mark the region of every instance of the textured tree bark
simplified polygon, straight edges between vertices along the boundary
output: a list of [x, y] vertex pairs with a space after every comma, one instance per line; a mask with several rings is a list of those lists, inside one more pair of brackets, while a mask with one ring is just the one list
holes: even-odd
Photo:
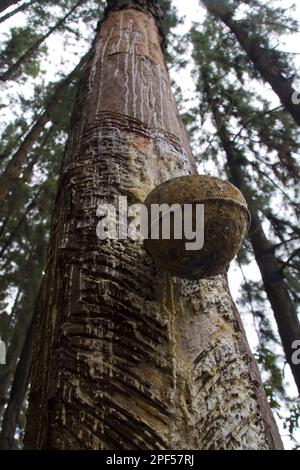
[[232, 32], [235, 35], [241, 46], [247, 54], [249, 59], [261, 75], [265, 81], [269, 83], [285, 108], [292, 116], [297, 124], [300, 125], [300, 105], [293, 102], [292, 98], [296, 91], [291, 84], [290, 79], [286, 78], [279, 62], [272, 55], [271, 51], [261, 45], [256, 37], [251, 37], [251, 33], [246, 26], [240, 24], [232, 18], [233, 14], [227, 7], [223, 0], [203, 0], [209, 11], [221, 19], [224, 23]]
[[68, 12], [64, 17], [57, 22], [54, 26], [50, 28], [46, 34], [45, 34], [32, 45], [15, 63], [11, 65], [7, 71], [0, 75], [0, 81], [4, 82], [8, 80], [12, 80], [23, 64], [32, 58], [32, 57], [38, 50], [43, 43], [56, 31], [61, 27], [80, 5], [84, 3], [87, 0], [79, 0]]
[[10, 7], [11, 6], [12, 6], [20, 2], [20, 0], [1, 0], [0, 5], [0, 12], [1, 12]]
[[281, 265], [274, 254], [272, 244], [267, 238], [265, 234], [261, 223], [256, 205], [251, 195], [250, 189], [245, 179], [242, 167], [240, 163], [243, 159], [243, 155], [231, 140], [230, 135], [226, 127], [226, 116], [221, 113], [218, 104], [212, 95], [209, 84], [206, 84], [206, 93], [209, 100], [221, 143], [227, 156], [228, 165], [233, 183], [242, 191], [246, 199], [252, 220], [250, 230], [248, 236], [252, 245], [256, 261], [262, 277], [266, 293], [272, 308], [285, 354], [287, 361], [290, 367], [300, 395], [300, 365], [294, 364], [292, 358], [294, 351], [292, 347], [294, 341], [300, 339], [300, 326], [298, 318], [296, 306], [294, 305], [282, 272]]
[[65, 91], [74, 79], [76, 79], [83, 65], [87, 59], [86, 55], [75, 68], [57, 87], [49, 101], [35, 123], [26, 136], [18, 149], [12, 157], [3, 173], [0, 176], [0, 204], [1, 204], [20, 176], [23, 165], [30, 151], [43, 130], [46, 124], [50, 121], [52, 114], [55, 110], [58, 102]]
[[34, 362], [25, 448], [41, 449], [269, 449], [282, 447], [277, 428], [265, 398], [258, 372], [246, 340], [243, 328], [229, 292], [225, 275], [198, 282], [189, 282], [169, 277], [166, 273], [158, 272], [140, 244], [129, 240], [99, 240], [96, 235], [96, 210], [100, 203], [118, 203], [117, 196], [128, 196], [128, 203], [143, 202], [145, 197], [157, 184], [174, 176], [195, 173], [196, 169], [172, 93], [162, 50], [162, 39], [155, 20], [157, 1], [110, 2], [95, 42], [93, 53], [79, 90], [63, 165], [50, 243], [48, 263], [41, 300], [38, 333], [35, 343]]

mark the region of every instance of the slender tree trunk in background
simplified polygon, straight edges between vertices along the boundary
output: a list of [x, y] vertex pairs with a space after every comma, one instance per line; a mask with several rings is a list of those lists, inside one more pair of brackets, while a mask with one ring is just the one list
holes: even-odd
[[[256, 261], [262, 277], [266, 293], [272, 308], [287, 361], [291, 370], [300, 395], [300, 365], [293, 364], [292, 357], [294, 350], [292, 347], [294, 341], [300, 339], [300, 326], [296, 308], [289, 293], [288, 287], [285, 281], [281, 265], [274, 254], [272, 243], [268, 240], [265, 234], [260, 220], [255, 202], [252, 197], [250, 189], [246, 181], [241, 164], [243, 160], [243, 156], [231, 140], [230, 135], [226, 127], [226, 121], [227, 117], [220, 112], [219, 105], [212, 95], [211, 89], [208, 82], [206, 83], [205, 90], [209, 100], [220, 140], [227, 157], [227, 161], [233, 183], [242, 191], [246, 199], [252, 219], [251, 226], [248, 237], [252, 245]], [[202, 73], [202, 77], [206, 76]]]
[[87, 58], [86, 55], [75, 68], [57, 87], [54, 93], [41, 114], [24, 139], [19, 148], [8, 163], [6, 168], [0, 177], [0, 205], [8, 193], [13, 187], [20, 176], [22, 166], [26, 160], [27, 157], [33, 146], [36, 142], [48, 121], [51, 119], [52, 114], [55, 110], [57, 105], [63, 94], [71, 83], [77, 76]]
[[[39, 144], [39, 147], [35, 149], [35, 151], [32, 156], [32, 158], [28, 161], [26, 165], [22, 171], [22, 182], [31, 182], [33, 175], [35, 166], [39, 160], [40, 159], [41, 149], [46, 146], [55, 129], [55, 124], [52, 124], [51, 126], [46, 129], [42, 136], [42, 138]], [[11, 194], [13, 195], [13, 191]]]
[[96, 209], [102, 203], [118, 204], [118, 196], [128, 196], [128, 204], [142, 202], [150, 190], [163, 181], [176, 176], [195, 173], [195, 165], [171, 90], [162, 49], [162, 38], [159, 33], [161, 12], [156, 1], [133, 0], [129, 1], [111, 1], [96, 39], [92, 57], [79, 89], [61, 176], [49, 249], [49, 256], [40, 305], [25, 443], [27, 449], [267, 449], [283, 447], [277, 429], [265, 397], [256, 365], [248, 346], [240, 319], [229, 292], [225, 275], [198, 282], [188, 282], [173, 278], [157, 270], [141, 244], [128, 240], [99, 240], [96, 235]]
[[43, 191], [44, 185], [41, 185], [39, 189], [34, 196], [32, 200], [25, 209], [25, 211], [21, 218], [19, 220], [15, 227], [10, 231], [9, 236], [5, 241], [0, 250], [0, 261], [6, 251], [14, 240], [17, 233], [20, 227], [22, 226], [31, 210], [35, 207], [38, 201], [38, 199], [42, 191]]
[[0, 5], [0, 12], [1, 12], [10, 7], [11, 6], [12, 6], [20, 2], [22, 0], [1, 0]]
[[11, 65], [7, 71], [0, 75], [0, 81], [5, 81], [13, 79], [15, 75], [23, 64], [32, 58], [33, 55], [37, 52], [39, 48], [47, 39], [52, 34], [59, 29], [74, 12], [78, 7], [87, 0], [79, 0], [69, 11], [63, 18], [56, 23], [53, 27], [48, 30], [48, 32], [39, 39], [19, 58], [15, 63]]
[[[7, 351], [6, 360], [6, 364], [0, 368], [0, 419], [2, 418], [3, 410], [5, 406], [7, 399], [7, 391], [8, 391], [11, 379], [10, 371], [13, 365], [9, 351]], [[12, 325], [15, 320], [15, 316], [17, 312], [18, 308], [18, 304], [20, 297], [21, 293], [21, 289], [19, 288], [12, 307], [11, 312], [11, 324], [10, 328], [12, 328]], [[10, 335], [8, 331], [7, 337], [2, 336], [1, 340], [4, 340], [6, 344], [8, 344]], [[16, 331], [16, 329], [14, 326], [13, 333], [14, 335]], [[16, 359], [17, 361], [17, 356]]]
[[[39, 285], [36, 285], [36, 279], [39, 279], [42, 274], [43, 265], [43, 261], [42, 257], [40, 261], [40, 266], [32, 268], [28, 272], [28, 278], [22, 289], [23, 295], [15, 305], [15, 308], [13, 314], [16, 319], [14, 322], [13, 333], [8, 348], [6, 360], [6, 364], [0, 368], [0, 415], [3, 411], [3, 408], [7, 402], [9, 389], [13, 380], [17, 362], [22, 350], [28, 329], [31, 322], [34, 308], [35, 300], [37, 296]], [[38, 247], [34, 254], [36, 257], [36, 253], [40, 253]], [[28, 257], [27, 263], [30, 264], [30, 257]]]
[[10, 12], [6, 14], [0, 18], [0, 24], [13, 16], [18, 13], [24, 11], [32, 5], [38, 1], [39, 0], [32, 0], [20, 6], [11, 12]]
[[[17, 320], [13, 332], [12, 338], [9, 345], [6, 358], [6, 364], [0, 368], [0, 414], [2, 414], [5, 405], [7, 401], [8, 393], [12, 380], [17, 362], [18, 359], [23, 346], [25, 336], [28, 325], [30, 322], [30, 318], [28, 318], [27, 311], [22, 311], [18, 313]], [[15, 306], [18, 308], [18, 305]]]
[[[19, 219], [15, 227], [10, 230], [8, 236], [5, 237], [7, 224], [9, 223], [11, 213], [7, 216], [6, 216], [0, 229], [0, 243], [2, 243], [0, 251], [0, 261], [6, 251], [11, 245], [14, 240], [17, 233], [19, 229], [23, 224], [25, 222], [28, 215], [36, 205], [41, 194], [47, 186], [48, 182], [49, 181], [45, 181], [38, 189], [29, 203], [24, 209], [22, 216]], [[48, 139], [51, 135], [55, 126], [53, 125], [45, 132], [39, 148], [36, 151], [28, 165], [24, 168], [21, 182], [30, 182], [32, 178], [33, 174], [33, 170], [36, 164], [40, 157], [40, 150], [46, 143]], [[14, 189], [10, 194], [10, 198], [15, 198]], [[3, 238], [3, 244], [1, 238]]]
[[[0, 155], [0, 160], [4, 160], [9, 157], [15, 148], [16, 147], [15, 142], [13, 145], [9, 145], [9, 142], [4, 148], [2, 153]], [[4, 134], [2, 136], [3, 141], [4, 141], [11, 138], [11, 130], [8, 132], [4, 132]], [[24, 138], [28, 131], [27, 129], [26, 129], [22, 131], [22, 132], [18, 137], [18, 138], [20, 141]]]
[[0, 450], [12, 450], [14, 447], [14, 437], [26, 393], [28, 388], [33, 346], [34, 330], [36, 326], [38, 301], [31, 322], [28, 328], [23, 346], [14, 376], [9, 398], [3, 417], [0, 438]]
[[281, 102], [292, 116], [297, 124], [300, 125], [300, 104], [294, 104], [292, 98], [296, 91], [291, 84], [290, 79], [285, 78], [283, 69], [278, 60], [272, 55], [272, 51], [261, 45], [258, 38], [247, 27], [244, 23], [242, 24], [233, 19], [233, 12], [226, 7], [226, 3], [222, 0], [202, 0], [210, 12], [223, 21], [225, 25], [229, 28], [236, 37], [241, 46], [247, 54], [249, 59], [253, 64], [256, 70], [260, 73], [264, 80], [270, 84], [273, 90], [278, 96]]

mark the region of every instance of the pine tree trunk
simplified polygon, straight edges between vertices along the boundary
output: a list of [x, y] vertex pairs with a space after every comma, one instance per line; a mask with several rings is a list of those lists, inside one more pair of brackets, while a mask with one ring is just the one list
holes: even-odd
[[253, 64], [256, 70], [260, 73], [264, 80], [270, 84], [273, 90], [277, 95], [285, 108], [292, 116], [297, 124], [300, 125], [300, 105], [293, 102], [292, 98], [296, 91], [291, 84], [290, 80], [284, 76], [284, 72], [281, 65], [272, 54], [270, 50], [262, 46], [257, 38], [253, 34], [251, 38], [251, 32], [245, 25], [240, 23], [232, 18], [233, 13], [227, 9], [224, 0], [203, 0], [203, 3], [207, 6], [208, 10], [221, 19], [224, 23], [232, 32], [236, 37], [241, 46], [247, 54], [249, 59]]
[[227, 161], [233, 183], [242, 191], [246, 199], [252, 220], [249, 235], [256, 261], [262, 277], [266, 293], [272, 308], [287, 361], [290, 367], [300, 395], [300, 365], [293, 364], [292, 357], [294, 350], [292, 347], [293, 343], [300, 338], [300, 326], [296, 308], [289, 293], [288, 287], [284, 278], [281, 265], [274, 254], [272, 243], [268, 240], [265, 234], [259, 217], [257, 208], [252, 196], [244, 175], [241, 163], [243, 156], [230, 139], [230, 135], [226, 127], [226, 116], [220, 112], [220, 107], [213, 97], [208, 84], [206, 84], [206, 90], [218, 132], [218, 134], [227, 157]]
[[7, 20], [16, 14], [20, 12], [24, 11], [28, 8], [33, 4], [37, 2], [39, 0], [32, 0], [27, 3], [23, 4], [11, 12], [10, 12], [6, 14], [0, 18], [0, 23], [1, 23]]
[[[41, 277], [45, 261], [39, 244], [43, 243], [38, 240], [34, 251], [28, 257], [26, 267], [29, 268], [23, 271], [24, 279], [20, 288], [20, 294], [17, 296], [12, 313], [12, 322], [13, 332], [9, 344], [6, 357], [6, 364], [0, 368], [0, 416], [3, 412], [3, 409], [7, 403], [9, 395], [9, 390], [13, 381], [14, 376], [18, 360], [23, 349], [26, 336], [30, 323], [31, 323], [38, 290], [40, 277]], [[38, 264], [30, 266], [31, 258], [38, 260]]]
[[20, 68], [24, 63], [31, 59], [38, 50], [43, 43], [56, 31], [61, 27], [80, 5], [87, 0], [79, 0], [69, 11], [63, 18], [56, 23], [53, 27], [48, 30], [48, 32], [39, 39], [19, 58], [15, 63], [11, 65], [7, 71], [0, 75], [0, 81], [6, 82], [5, 81], [13, 79]]
[[20, 2], [22, 0], [1, 0], [0, 7], [0, 12], [1, 12], [10, 7]]
[[0, 204], [1, 204], [20, 176], [23, 164], [24, 164], [28, 155], [36, 141], [39, 137], [45, 126], [51, 118], [52, 114], [55, 110], [57, 105], [63, 94], [77, 76], [86, 60], [85, 56], [76, 67], [57, 87], [54, 93], [37, 120], [30, 130], [18, 149], [8, 163], [6, 168], [0, 177]]
[[0, 450], [12, 450], [14, 447], [14, 438], [24, 400], [28, 386], [29, 380], [32, 355], [34, 332], [36, 325], [37, 309], [35, 311], [27, 331], [25, 339], [20, 356], [16, 369], [13, 380], [9, 398], [3, 417], [0, 438]]
[[8, 237], [5, 241], [0, 250], [0, 259], [2, 258], [6, 251], [11, 245], [14, 240], [16, 235], [26, 220], [27, 217], [30, 212], [36, 205], [38, 201], [38, 199], [42, 191], [43, 191], [44, 185], [41, 185], [39, 189], [34, 196], [32, 200], [25, 209], [24, 213], [15, 226], [10, 232]]
[[0, 368], [0, 415], [2, 414], [3, 410], [8, 398], [9, 393], [8, 393], [12, 382], [15, 370], [16, 364], [20, 355], [23, 345], [27, 329], [30, 322], [30, 318], [28, 318], [28, 311], [21, 311], [18, 315], [15, 327], [14, 326], [13, 335], [7, 352], [6, 359], [6, 364]]
[[128, 240], [100, 241], [96, 235], [96, 211], [99, 204], [108, 202], [118, 204], [117, 196], [128, 196], [128, 204], [143, 202], [148, 192], [161, 182], [175, 176], [195, 173], [195, 165], [172, 93], [163, 55], [159, 8], [156, 1], [132, 0], [127, 2], [111, 1], [97, 36], [92, 57], [82, 81], [74, 111], [56, 204], [46, 272], [39, 313], [25, 445], [29, 449], [270, 449], [282, 447], [277, 428], [266, 401], [256, 365], [248, 346], [240, 319], [229, 292], [226, 277], [220, 276], [198, 282], [181, 281], [157, 270], [141, 244]]

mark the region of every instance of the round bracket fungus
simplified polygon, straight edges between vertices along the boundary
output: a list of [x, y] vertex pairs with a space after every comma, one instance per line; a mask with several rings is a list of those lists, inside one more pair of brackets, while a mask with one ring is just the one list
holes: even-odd
[[[148, 212], [149, 222], [151, 227], [149, 238], [144, 240], [144, 246], [146, 250], [154, 259], [158, 267], [177, 277], [192, 280], [209, 277], [226, 272], [230, 263], [239, 250], [250, 225], [250, 216], [245, 199], [241, 192], [230, 183], [215, 177], [200, 175], [173, 178], [156, 187], [147, 197], [145, 202]], [[201, 249], [187, 249], [187, 245], [191, 240], [186, 238], [185, 226], [186, 220], [185, 208], [188, 203], [193, 210], [189, 212], [193, 231], [198, 230], [196, 206], [201, 204], [204, 209], [204, 217], [201, 229], [204, 235], [204, 243]], [[161, 206], [166, 203], [170, 209], [166, 212], [162, 212], [158, 219], [159, 230], [157, 240], [152, 236], [153, 222], [151, 212], [155, 204]], [[171, 209], [174, 204], [179, 205], [181, 216], [181, 231], [182, 235], [179, 240], [174, 228], [175, 224], [175, 214]], [[170, 228], [170, 235], [167, 239], [162, 236], [162, 222], [166, 213], [169, 214]]]

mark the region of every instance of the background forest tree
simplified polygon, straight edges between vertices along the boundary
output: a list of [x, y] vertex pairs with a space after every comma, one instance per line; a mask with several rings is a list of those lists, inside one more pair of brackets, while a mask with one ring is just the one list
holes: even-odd
[[[178, 31], [181, 20], [171, 1], [164, 0], [165, 30], [168, 34], [168, 64], [173, 80], [173, 87], [192, 141], [194, 153], [202, 171], [230, 179], [246, 193], [254, 224], [238, 260], [238, 267], [231, 275], [242, 279], [239, 301], [249, 336], [257, 335], [256, 356], [260, 366], [268, 399], [295, 447], [300, 410], [293, 378], [286, 365], [291, 363], [290, 352], [284, 343], [299, 336], [299, 271], [300, 267], [299, 228], [299, 132], [295, 115], [276, 98], [262, 74], [230, 28], [223, 25], [222, 2], [203, 2], [209, 7], [222, 8], [206, 13], [204, 7], [189, 32], [182, 38]], [[102, 0], [12, 1], [12, 9], [1, 11], [0, 24], [1, 42], [0, 71], [1, 88], [0, 197], [0, 270], [0, 335], [8, 346], [7, 365], [0, 368], [0, 416], [2, 427], [0, 446], [21, 448], [27, 402], [26, 391], [28, 386], [34, 313], [45, 265], [49, 229], [69, 121], [79, 79], [105, 6]], [[293, 55], [280, 51], [286, 36], [298, 33], [297, 17], [292, 9], [286, 11], [280, 3], [260, 0], [226, 1], [238, 24], [258, 43], [290, 85], [297, 89], [299, 74]], [[278, 308], [278, 299], [272, 302], [266, 262], [275, 264], [282, 288], [283, 304], [290, 303], [289, 318], [281, 320], [287, 309]], [[193, 67], [194, 96], [187, 96], [185, 83], [180, 80], [182, 71]], [[253, 259], [257, 264], [262, 278], [254, 280], [248, 265], [253, 266]], [[299, 388], [299, 370], [292, 370]], [[282, 323], [291, 325], [289, 332], [283, 331]], [[268, 258], [262, 255], [267, 250]]]

